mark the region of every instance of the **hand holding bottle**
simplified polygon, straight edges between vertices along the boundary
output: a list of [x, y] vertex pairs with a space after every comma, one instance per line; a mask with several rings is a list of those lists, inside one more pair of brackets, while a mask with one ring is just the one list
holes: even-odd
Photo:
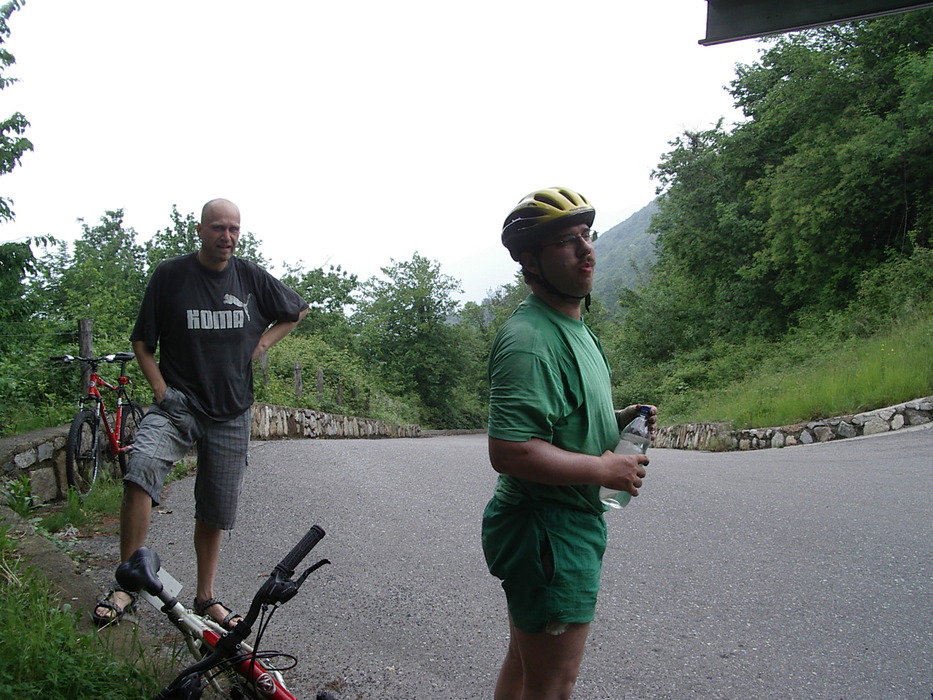
[[652, 442], [654, 439], [654, 435], [657, 419], [657, 407], [649, 404], [634, 404], [622, 409], [616, 411], [616, 418], [620, 433], [625, 430], [634, 419], [643, 411], [647, 409], [646, 421], [649, 435]]
[[[652, 412], [653, 407], [648, 405], [640, 405], [635, 418], [621, 430], [619, 444], [615, 450], [616, 454], [636, 455], [645, 454], [651, 441], [651, 437], [656, 409]], [[647, 462], [641, 464], [636, 472], [637, 480], [632, 480], [632, 487], [634, 494], [628, 491], [619, 491], [601, 486], [599, 495], [602, 502], [611, 508], [623, 508], [637, 492], [645, 475], [644, 465]]]

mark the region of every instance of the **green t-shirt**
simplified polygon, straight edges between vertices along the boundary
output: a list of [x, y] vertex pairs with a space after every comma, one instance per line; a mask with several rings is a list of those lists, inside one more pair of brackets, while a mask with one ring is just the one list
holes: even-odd
[[[490, 391], [488, 434], [493, 438], [515, 442], [539, 438], [571, 452], [599, 455], [618, 446], [619, 434], [613, 407], [609, 366], [598, 340], [586, 325], [553, 309], [531, 294], [516, 310], [499, 331], [491, 351], [488, 372]], [[602, 513], [606, 508], [598, 499], [598, 485], [560, 486], [547, 485], [508, 475], [499, 475], [495, 495], [502, 502], [517, 504], [533, 501], [554, 501], [582, 510]]]

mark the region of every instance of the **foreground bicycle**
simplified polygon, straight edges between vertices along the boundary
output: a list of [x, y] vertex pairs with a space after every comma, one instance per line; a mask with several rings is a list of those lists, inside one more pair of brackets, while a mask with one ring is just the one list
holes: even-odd
[[[330, 561], [322, 559], [304, 571], [296, 581], [292, 579], [295, 569], [326, 533], [315, 524], [273, 570], [269, 577], [256, 593], [246, 616], [230, 630], [225, 630], [210, 618], [197, 615], [178, 601], [179, 583], [160, 567], [159, 557], [153, 550], [142, 547], [118, 567], [115, 575], [120, 586], [128, 591], [137, 592], [171, 621], [183, 634], [188, 648], [197, 661], [180, 672], [178, 676], [156, 696], [153, 700], [197, 700], [209, 683], [221, 696], [237, 700], [248, 698], [255, 700], [297, 700], [285, 686], [282, 672], [297, 665], [296, 657], [279, 651], [255, 651], [243, 641], [251, 634], [255, 621], [260, 618], [255, 643], [257, 648], [275, 610], [293, 597], [309, 575]], [[330, 694], [321, 690], [316, 696], [317, 700], [337, 700]], [[277, 659], [286, 662], [287, 666], [275, 666]]]
[[[66, 446], [66, 469], [68, 484], [84, 497], [90, 492], [99, 474], [101, 459], [105, 447], [109, 447], [109, 453], [117, 458], [122, 475], [126, 474], [128, 452], [132, 447], [138, 426], [143, 416], [143, 410], [137, 402], [129, 397], [128, 390], [131, 380], [126, 374], [126, 364], [135, 358], [133, 353], [121, 352], [98, 357], [54, 356], [49, 359], [67, 364], [77, 362], [88, 367], [90, 371], [87, 393], [80, 398], [80, 408], [71, 425]], [[98, 365], [104, 363], [120, 362], [120, 373], [116, 384], [112, 384], [98, 374]], [[116, 405], [113, 426], [109, 421], [101, 388], [116, 392]], [[101, 437], [101, 425], [106, 436], [106, 444]]]

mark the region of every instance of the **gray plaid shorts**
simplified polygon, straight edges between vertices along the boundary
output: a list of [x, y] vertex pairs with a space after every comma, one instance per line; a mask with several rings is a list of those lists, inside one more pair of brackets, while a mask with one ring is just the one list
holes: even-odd
[[252, 413], [248, 408], [243, 414], [227, 421], [217, 422], [191, 410], [184, 394], [169, 386], [162, 401], [149, 409], [140, 424], [124, 480], [136, 483], [149, 494], [154, 504], [160, 503], [162, 487], [174, 464], [184, 458], [196, 444], [198, 456], [194, 490], [196, 519], [219, 529], [228, 530], [234, 527], [238, 501], [248, 464], [248, 450]]

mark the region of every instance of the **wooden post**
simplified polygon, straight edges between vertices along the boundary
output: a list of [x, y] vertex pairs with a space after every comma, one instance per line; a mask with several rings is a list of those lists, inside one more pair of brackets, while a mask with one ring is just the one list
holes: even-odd
[[261, 382], [263, 387], [268, 387], [269, 383], [268, 368], [268, 358], [267, 353], [263, 352], [260, 356], [259, 360], [261, 377]]
[[337, 399], [336, 401], [338, 407], [343, 405], [342, 401], [343, 389], [343, 382], [342, 377], [338, 378], [337, 391]]
[[[78, 323], [79, 341], [78, 355], [82, 357], [94, 357], [93, 336], [93, 319], [80, 319]], [[82, 367], [80, 395], [86, 395], [90, 379], [90, 369], [86, 366]]]
[[323, 371], [320, 367], [317, 371], [317, 399], [319, 407], [323, 405], [324, 399], [324, 378]]
[[295, 392], [296, 398], [301, 398], [303, 391], [302, 379], [301, 372], [301, 363], [296, 361], [294, 368], [294, 372]]

